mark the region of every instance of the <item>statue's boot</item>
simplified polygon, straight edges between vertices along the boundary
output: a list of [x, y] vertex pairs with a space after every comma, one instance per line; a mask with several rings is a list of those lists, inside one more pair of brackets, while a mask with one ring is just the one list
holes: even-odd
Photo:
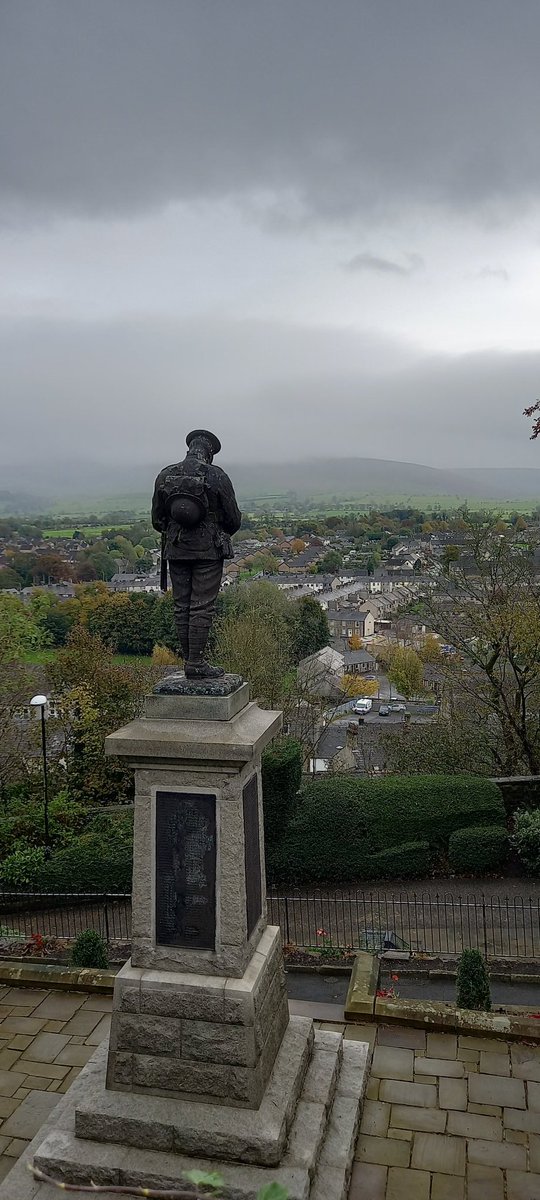
[[176, 623], [176, 630], [181, 656], [185, 664], [189, 658], [189, 626], [187, 621], [181, 624], [178, 620]]
[[211, 665], [204, 657], [209, 635], [210, 626], [207, 622], [192, 620], [189, 629], [189, 657], [184, 666], [185, 678], [198, 679], [214, 679], [222, 677], [224, 673], [223, 668]]

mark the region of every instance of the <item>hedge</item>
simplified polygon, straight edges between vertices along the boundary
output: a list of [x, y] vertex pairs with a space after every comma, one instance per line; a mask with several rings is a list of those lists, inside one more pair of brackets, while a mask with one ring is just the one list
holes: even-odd
[[427, 851], [417, 845], [427, 844], [430, 851], [447, 852], [449, 838], [455, 830], [469, 826], [500, 825], [504, 822], [504, 807], [498, 788], [489, 780], [475, 776], [417, 776], [373, 780], [344, 776], [330, 776], [308, 783], [300, 794], [299, 801], [285, 834], [276, 845], [269, 847], [268, 860], [269, 877], [277, 883], [348, 883], [382, 877], [398, 877], [404, 873], [407, 855], [398, 853], [401, 847], [414, 845], [414, 869], [411, 861], [410, 873], [419, 873], [429, 869]]
[[44, 858], [43, 848], [30, 848], [31, 853], [27, 850], [20, 850], [5, 858], [0, 868], [0, 881], [6, 888], [22, 886], [31, 891], [70, 892], [79, 891], [112, 892], [130, 892], [132, 883], [132, 838], [111, 834], [107, 837], [94, 833], [88, 833], [74, 839], [68, 844], [52, 851], [51, 858]]
[[432, 853], [428, 841], [417, 841], [403, 844], [378, 853], [372, 856], [371, 863], [375, 878], [393, 878], [400, 879], [419, 877], [428, 875], [431, 867]]
[[504, 862], [508, 852], [508, 836], [506, 828], [500, 824], [492, 826], [471, 826], [454, 832], [449, 839], [449, 866], [453, 871], [474, 874], [498, 869]]
[[283, 834], [296, 807], [298, 794], [302, 777], [302, 747], [292, 738], [284, 738], [264, 751], [262, 758], [262, 780], [265, 838], [269, 844], [276, 842]]

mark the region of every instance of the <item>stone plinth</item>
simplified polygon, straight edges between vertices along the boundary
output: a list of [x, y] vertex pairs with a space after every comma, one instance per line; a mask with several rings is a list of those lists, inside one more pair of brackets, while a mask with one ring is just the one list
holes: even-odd
[[[110, 1042], [101, 1046], [73, 1085], [34, 1147], [35, 1165], [53, 1178], [71, 1185], [179, 1189], [188, 1170], [218, 1171], [224, 1178], [223, 1200], [253, 1200], [263, 1185], [279, 1181], [294, 1200], [345, 1200], [368, 1065], [368, 1045], [344, 1042], [340, 1033], [314, 1031], [312, 1019], [288, 1016], [280, 930], [266, 924], [262, 793], [260, 771], [261, 751], [281, 727], [281, 714], [263, 711], [250, 701], [242, 680], [213, 681], [209, 689], [181, 678], [165, 681], [147, 701], [146, 715], [107, 738], [106, 752], [123, 756], [135, 771], [134, 861], [131, 959], [118, 974], [115, 985]], [[0, 1200], [28, 1200], [28, 1176], [18, 1167], [0, 1191]], [[50, 1200], [50, 1187], [33, 1185], [35, 1200]]]

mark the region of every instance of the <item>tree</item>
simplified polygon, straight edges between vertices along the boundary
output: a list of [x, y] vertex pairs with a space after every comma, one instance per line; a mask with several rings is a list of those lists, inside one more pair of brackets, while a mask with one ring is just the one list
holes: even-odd
[[279, 561], [275, 556], [268, 552], [258, 552], [252, 557], [251, 570], [256, 573], [273, 574], [277, 572], [279, 565]]
[[133, 789], [132, 772], [120, 759], [105, 757], [104, 738], [120, 725], [134, 718], [141, 710], [144, 695], [160, 675], [160, 668], [118, 664], [114, 662], [111, 648], [99, 637], [79, 626], [70, 633], [67, 646], [59, 650], [54, 662], [48, 665], [47, 672], [51, 691], [54, 697], [64, 731], [68, 789], [71, 797], [85, 804], [117, 803], [130, 798]]
[[451, 564], [457, 562], [460, 556], [460, 550], [458, 546], [454, 545], [447, 545], [444, 549], [442, 559], [443, 570], [449, 575]]
[[363, 644], [362, 639], [358, 633], [353, 633], [348, 639], [348, 643], [350, 651], [359, 651], [362, 647]]
[[540, 774], [540, 588], [535, 575], [534, 562], [513, 544], [511, 537], [500, 537], [491, 526], [470, 526], [467, 541], [470, 566], [466, 571], [457, 566], [451, 580], [440, 578], [438, 588], [425, 602], [431, 625], [445, 642], [455, 647], [455, 653], [444, 659], [444, 690], [449, 711], [465, 723], [471, 722], [481, 727], [492, 758], [494, 774]]
[[23, 585], [22, 576], [10, 567], [0, 568], [0, 590], [15, 589], [20, 589]]
[[432, 633], [427, 633], [421, 645], [417, 650], [422, 662], [434, 664], [440, 662], [442, 657], [440, 642]]
[[34, 618], [31, 610], [17, 597], [9, 595], [0, 595], [0, 662], [7, 662], [23, 658], [26, 653], [39, 649], [45, 643], [45, 639]]
[[292, 661], [296, 664], [306, 657], [329, 645], [330, 634], [327, 615], [317, 600], [309, 596], [305, 596], [293, 601], [288, 602], [288, 608], [285, 613], [288, 630]]
[[237, 614], [233, 613], [218, 622], [215, 641], [215, 655], [217, 660], [227, 671], [240, 674], [249, 682], [252, 694], [265, 707], [274, 708], [279, 706], [284, 691], [286, 674], [290, 664], [290, 651], [285, 623], [277, 618], [259, 612], [246, 610]]
[[412, 648], [398, 646], [392, 655], [388, 672], [388, 678], [395, 686], [399, 692], [408, 698], [419, 694], [423, 687], [423, 666], [420, 657]]
[[342, 681], [342, 687], [345, 694], [348, 698], [365, 697], [372, 697], [378, 695], [379, 686], [377, 680], [369, 680], [358, 674], [344, 674]]
[[290, 544], [291, 551], [296, 555], [304, 551], [307, 547], [307, 543], [300, 538], [294, 538]]
[[336, 572], [342, 566], [343, 558], [342, 554], [335, 550], [329, 550], [317, 564], [317, 573], [324, 574]]

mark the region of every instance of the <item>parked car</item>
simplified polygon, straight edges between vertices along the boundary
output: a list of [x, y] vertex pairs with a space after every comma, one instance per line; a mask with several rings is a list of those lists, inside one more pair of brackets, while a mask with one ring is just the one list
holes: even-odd
[[354, 705], [353, 712], [357, 714], [365, 714], [372, 710], [372, 700], [369, 698], [359, 698]]
[[390, 709], [388, 705], [381, 705], [379, 709], [379, 715], [381, 716], [385, 716], [389, 715], [390, 711]]
[[391, 702], [389, 705], [390, 712], [406, 712], [406, 705], [401, 702]]

